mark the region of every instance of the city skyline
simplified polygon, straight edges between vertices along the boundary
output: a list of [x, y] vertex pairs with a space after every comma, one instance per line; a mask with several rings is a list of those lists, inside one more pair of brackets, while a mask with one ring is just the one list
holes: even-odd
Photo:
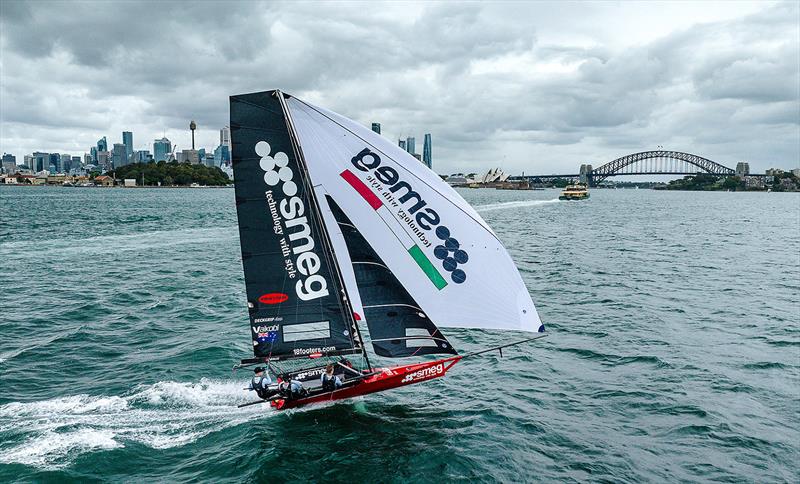
[[[133, 132], [132, 152], [151, 148], [152, 141], [166, 135], [179, 152], [192, 144], [186, 120], [197, 120], [197, 146], [216, 147], [219, 126], [228, 125], [228, 95], [277, 87], [368, 125], [380, 119], [384, 137], [397, 140], [425, 130], [436, 134], [436, 168], [443, 173], [478, 171], [484, 166], [501, 166], [508, 172], [565, 172], [582, 163], [601, 164], [624, 154], [662, 147], [696, 153], [730, 167], [743, 160], [759, 173], [772, 166], [796, 167], [800, 158], [800, 122], [798, 112], [800, 73], [799, 6], [790, 2], [685, 3], [578, 4], [506, 3], [369, 5], [233, 4], [223, 9], [209, 1], [188, 10], [168, 1], [155, 10], [146, 5], [6, 2], [0, 14], [3, 57], [0, 150], [20, 156], [38, 149], [79, 155], [108, 133]], [[204, 28], [175, 32], [167, 23], [176, 16]], [[243, 45], [240, 35], [230, 35], [228, 27], [235, 19], [252, 37]], [[134, 18], [142, 29], [135, 35], [124, 35], [123, 19]], [[99, 19], [88, 36], [80, 27], [89, 19]], [[443, 20], [453, 27], [446, 34], [437, 27]], [[59, 31], [59, 36], [36, 35], [42, 31]]]
[[204, 164], [221, 168], [230, 173], [231, 149], [230, 127], [225, 126], [219, 130], [219, 144], [212, 150], [200, 149], [186, 149], [176, 153], [176, 146], [166, 137], [153, 140], [151, 149], [132, 150], [134, 135], [132, 131], [123, 131], [121, 137], [123, 143], [112, 142], [109, 150], [108, 136], [103, 136], [92, 146], [79, 155], [74, 155], [57, 150], [53, 151], [35, 151], [17, 156], [16, 154], [3, 152], [1, 171], [6, 174], [16, 172], [20, 170], [24, 173], [50, 172], [51, 174], [84, 172], [97, 170], [103, 172], [130, 164], [144, 162], [174, 161]]

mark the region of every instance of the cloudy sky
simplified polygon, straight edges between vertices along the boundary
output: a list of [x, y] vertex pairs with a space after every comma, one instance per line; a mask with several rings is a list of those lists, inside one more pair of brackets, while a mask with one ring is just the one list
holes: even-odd
[[498, 165], [513, 173], [573, 173], [580, 163], [600, 164], [626, 154], [658, 147], [693, 152], [732, 167], [743, 159], [759, 172], [771, 166], [800, 167], [800, 9], [797, 2], [563, 3], [528, 2], [412, 3], [189, 2], [185, 3], [99, 1], [87, 3], [3, 0], [0, 4], [0, 150], [21, 156], [36, 150], [82, 154], [102, 136], [120, 143], [122, 130], [133, 130], [135, 149], [152, 149], [152, 140], [165, 134], [181, 149], [190, 147], [189, 119], [197, 120], [199, 146], [211, 149], [218, 143], [218, 130], [228, 122], [228, 95], [278, 88], [366, 124], [378, 120], [389, 138], [416, 136], [420, 152], [423, 132], [433, 133], [435, 169], [441, 173], [479, 171]]

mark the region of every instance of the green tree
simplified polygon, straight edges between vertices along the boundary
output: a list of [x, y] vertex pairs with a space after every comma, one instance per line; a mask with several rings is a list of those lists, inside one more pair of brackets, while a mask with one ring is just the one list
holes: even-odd
[[729, 190], [736, 190], [741, 184], [742, 180], [737, 176], [728, 177], [724, 180], [722, 184], [722, 188]]

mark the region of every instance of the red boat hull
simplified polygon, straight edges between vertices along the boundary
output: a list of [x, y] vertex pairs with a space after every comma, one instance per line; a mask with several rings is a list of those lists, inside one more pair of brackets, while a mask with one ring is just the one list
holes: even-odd
[[363, 382], [328, 393], [295, 400], [275, 400], [270, 402], [273, 407], [279, 410], [294, 408], [310, 404], [345, 399], [426, 381], [444, 376], [449, 369], [463, 357], [460, 356], [453, 357], [429, 362], [386, 368], [374, 369], [381, 372], [363, 380]]

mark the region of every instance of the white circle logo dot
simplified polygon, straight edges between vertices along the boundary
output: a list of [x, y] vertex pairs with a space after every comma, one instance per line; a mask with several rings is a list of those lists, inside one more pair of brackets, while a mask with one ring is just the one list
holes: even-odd
[[290, 181], [293, 177], [293, 173], [291, 169], [285, 166], [278, 170], [278, 174], [281, 181], [287, 182]]
[[281, 167], [285, 167], [287, 166], [289, 161], [288, 157], [285, 153], [281, 152], [278, 152], [274, 157], [275, 162], [277, 166]]
[[270, 171], [274, 169], [275, 165], [275, 164], [274, 160], [270, 157], [262, 157], [259, 164], [262, 170], [266, 171]]
[[266, 183], [271, 186], [275, 186], [279, 182], [279, 178], [278, 173], [272, 170], [265, 172], [264, 179], [265, 183]]
[[268, 157], [271, 151], [270, 144], [265, 141], [259, 141], [255, 146], [255, 150], [258, 155], [263, 158]]
[[296, 195], [297, 193], [297, 185], [292, 181], [288, 181], [283, 184], [283, 191], [285, 195], [290, 197]]

